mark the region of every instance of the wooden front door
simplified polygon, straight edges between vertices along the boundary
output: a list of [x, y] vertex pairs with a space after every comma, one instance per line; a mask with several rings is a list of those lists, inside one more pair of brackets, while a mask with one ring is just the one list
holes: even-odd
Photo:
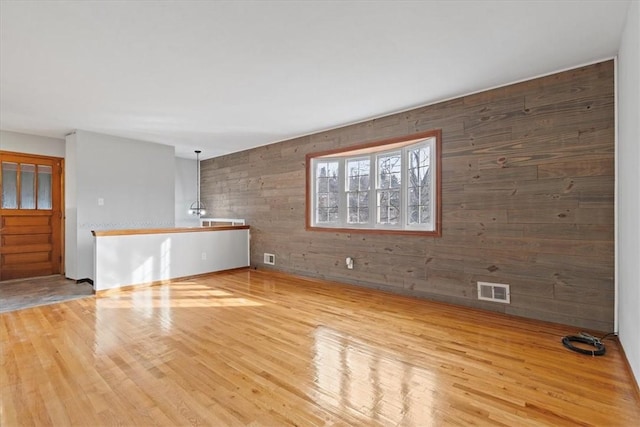
[[62, 273], [62, 177], [63, 159], [6, 152], [0, 152], [0, 281], [5, 280], [42, 276]]

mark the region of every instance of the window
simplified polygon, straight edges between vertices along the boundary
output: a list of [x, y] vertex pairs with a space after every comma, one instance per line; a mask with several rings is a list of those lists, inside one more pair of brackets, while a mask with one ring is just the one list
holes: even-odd
[[52, 210], [52, 166], [46, 165], [12, 162], [4, 161], [0, 163], [1, 174], [0, 185], [2, 189], [0, 208], [7, 209]]
[[307, 155], [307, 229], [325, 231], [377, 231], [385, 233], [417, 233], [422, 235], [441, 236], [440, 150], [441, 144], [441, 131], [437, 130], [404, 137], [351, 147], [347, 150], [337, 150]]

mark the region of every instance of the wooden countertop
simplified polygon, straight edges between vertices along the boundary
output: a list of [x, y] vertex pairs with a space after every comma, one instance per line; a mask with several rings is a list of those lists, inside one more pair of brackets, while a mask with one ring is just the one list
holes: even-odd
[[211, 232], [228, 230], [249, 229], [250, 225], [244, 225], [232, 226], [227, 226], [196, 227], [185, 227], [163, 228], [141, 229], [104, 230], [92, 230], [92, 234], [96, 237], [115, 236], [135, 235], [152, 234], [182, 233], [201, 232]]

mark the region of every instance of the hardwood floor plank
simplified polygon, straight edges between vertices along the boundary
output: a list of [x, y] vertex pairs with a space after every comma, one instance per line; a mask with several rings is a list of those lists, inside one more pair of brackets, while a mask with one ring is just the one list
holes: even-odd
[[462, 425], [531, 426], [550, 425], [635, 426], [640, 418], [640, 403], [617, 341], [606, 339], [607, 353], [604, 357], [590, 357], [567, 351], [560, 342], [561, 336], [575, 333], [574, 328], [380, 292], [367, 289], [265, 271], [239, 270], [160, 285], [0, 314], [0, 425], [88, 425], [337, 426], [360, 425], [389, 426]]

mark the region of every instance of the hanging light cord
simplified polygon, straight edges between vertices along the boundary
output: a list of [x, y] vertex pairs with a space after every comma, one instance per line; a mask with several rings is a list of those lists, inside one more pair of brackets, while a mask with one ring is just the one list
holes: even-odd
[[199, 156], [201, 152], [200, 150], [195, 150], [196, 156], [196, 168], [197, 172], [196, 181], [196, 201], [189, 207], [188, 213], [200, 217], [206, 213], [206, 206], [201, 202], [200, 193], [200, 165]]
[[200, 204], [200, 165], [199, 158], [200, 150], [196, 150], [197, 162], [197, 185], [196, 204], [196, 208], [198, 211], [198, 215], [200, 212], [201, 207]]

